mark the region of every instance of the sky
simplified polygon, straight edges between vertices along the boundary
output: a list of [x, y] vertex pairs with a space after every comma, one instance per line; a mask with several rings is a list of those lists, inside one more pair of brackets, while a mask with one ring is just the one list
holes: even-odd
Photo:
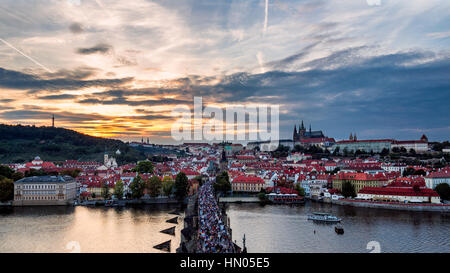
[[450, 1], [445, 0], [203, 0], [1, 0], [0, 5], [0, 123], [15, 124], [51, 125], [51, 116], [55, 115], [56, 125], [92, 135], [135, 141], [149, 137], [153, 143], [172, 143], [170, 128], [177, 118], [172, 115], [172, 110], [179, 104], [192, 107], [194, 96], [202, 97], [205, 104], [223, 107], [236, 104], [250, 105], [275, 104], [280, 106], [280, 133], [282, 138], [291, 138], [294, 126], [304, 121], [305, 125], [337, 140], [347, 139], [350, 133], [356, 133], [359, 139], [393, 138], [403, 140], [418, 139], [425, 133], [431, 141], [449, 140], [450, 131]]

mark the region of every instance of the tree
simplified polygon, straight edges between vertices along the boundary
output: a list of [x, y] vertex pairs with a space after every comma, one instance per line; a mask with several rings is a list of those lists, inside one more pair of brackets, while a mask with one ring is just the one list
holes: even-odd
[[216, 181], [214, 185], [214, 189], [216, 192], [220, 192], [225, 193], [230, 191], [231, 189], [231, 182], [230, 184], [228, 173], [225, 171], [216, 176]]
[[450, 186], [446, 183], [441, 183], [436, 186], [435, 191], [440, 195], [441, 199], [446, 200], [450, 200]]
[[14, 172], [11, 178], [12, 178], [13, 181], [17, 181], [23, 178], [25, 176], [20, 172]]
[[298, 144], [294, 146], [293, 152], [304, 152], [304, 147]]
[[164, 195], [166, 196], [170, 196], [172, 193], [174, 186], [174, 182], [171, 180], [167, 181], [163, 181], [162, 186], [162, 190]]
[[146, 187], [149, 191], [151, 197], [156, 197], [160, 195], [162, 186], [162, 180], [157, 176], [152, 176], [148, 181], [146, 185]]
[[140, 174], [147, 173], [152, 174], [154, 170], [153, 163], [149, 161], [140, 161], [136, 167], [136, 171]]
[[305, 192], [304, 187], [303, 189], [300, 185], [300, 183], [297, 183], [295, 187], [295, 190], [298, 192], [299, 196], [305, 196]]
[[105, 181], [102, 185], [102, 188], [101, 195], [105, 200], [109, 198], [109, 187], [107, 183]]
[[8, 166], [0, 165], [0, 177], [4, 177], [10, 179], [11, 179], [13, 174], [14, 174], [14, 170], [13, 170], [9, 167]]
[[133, 181], [130, 185], [131, 194], [132, 198], [137, 199], [141, 198], [143, 196], [145, 185], [145, 183], [142, 178], [138, 175]]
[[415, 169], [410, 167], [406, 168], [403, 172], [403, 177], [408, 177], [406, 176], [413, 175], [415, 173]]
[[199, 186], [202, 186], [203, 182], [203, 176], [199, 175], [197, 176], [193, 179], [199, 182]]
[[188, 188], [189, 182], [188, 184], [188, 179], [185, 173], [181, 172], [176, 176], [175, 185], [175, 194], [178, 200], [184, 200], [188, 192]]
[[14, 184], [12, 180], [7, 178], [4, 178], [0, 180], [0, 202], [5, 202], [11, 200], [13, 200], [14, 196]]
[[332, 154], [335, 156], [339, 155], [340, 149], [339, 145], [338, 147], [335, 148]]
[[415, 170], [414, 173], [414, 175], [426, 176], [426, 172], [422, 169], [418, 169], [420, 170]]
[[79, 169], [74, 169], [72, 170], [65, 170], [60, 173], [62, 175], [68, 175], [74, 178], [78, 177], [79, 173], [80, 175], [81, 170]]
[[348, 182], [344, 182], [342, 186], [342, 195], [347, 198], [348, 197], [352, 197], [352, 198], [356, 197], [356, 194], [354, 186], [349, 182], [347, 181]]
[[120, 180], [116, 182], [114, 189], [114, 194], [118, 199], [122, 199], [123, 198], [124, 190], [124, 185], [122, 180]]
[[347, 148], [346, 146], [343, 150], [343, 156], [346, 157], [347, 157], [349, 153]]

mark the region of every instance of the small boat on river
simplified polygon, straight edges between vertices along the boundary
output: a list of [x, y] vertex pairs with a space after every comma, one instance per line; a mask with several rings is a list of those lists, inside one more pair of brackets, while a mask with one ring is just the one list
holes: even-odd
[[342, 226], [341, 225], [337, 225], [336, 227], [335, 225], [335, 232], [340, 235], [344, 234], [344, 230]]

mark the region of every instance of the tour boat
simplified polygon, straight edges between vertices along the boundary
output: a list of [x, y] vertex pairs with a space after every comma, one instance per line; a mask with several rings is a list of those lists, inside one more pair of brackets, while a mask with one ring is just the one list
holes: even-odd
[[315, 213], [308, 215], [308, 220], [318, 221], [327, 222], [332, 222], [332, 223], [341, 221], [341, 219], [328, 213], [313, 212]]

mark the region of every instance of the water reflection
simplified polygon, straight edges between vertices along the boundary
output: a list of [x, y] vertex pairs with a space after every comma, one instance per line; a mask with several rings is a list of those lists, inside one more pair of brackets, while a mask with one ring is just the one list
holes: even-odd
[[[245, 232], [249, 252], [365, 252], [370, 252], [366, 249], [368, 241], [379, 241], [381, 248], [381, 252], [450, 252], [450, 239], [448, 235], [450, 231], [450, 219], [438, 213], [398, 211], [360, 208], [308, 202], [303, 206], [296, 207], [284, 206], [260, 206], [256, 204], [234, 204], [229, 206], [227, 211], [230, 217], [233, 231], [233, 239], [240, 242]], [[337, 235], [334, 230], [334, 225], [320, 224], [307, 220], [307, 215], [312, 212], [329, 212], [343, 219], [342, 224], [345, 230], [344, 235]]]
[[172, 206], [148, 206], [138, 208], [118, 208], [58, 207], [33, 207], [8, 209], [0, 211], [0, 252], [68, 252], [66, 245], [72, 241], [80, 243], [81, 252], [162, 252], [153, 248], [153, 246], [168, 240], [172, 240], [172, 253], [178, 247], [180, 230], [182, 229], [182, 217], [176, 227], [176, 237], [159, 232], [175, 225], [164, 222], [174, 216], [168, 214], [176, 208]]

